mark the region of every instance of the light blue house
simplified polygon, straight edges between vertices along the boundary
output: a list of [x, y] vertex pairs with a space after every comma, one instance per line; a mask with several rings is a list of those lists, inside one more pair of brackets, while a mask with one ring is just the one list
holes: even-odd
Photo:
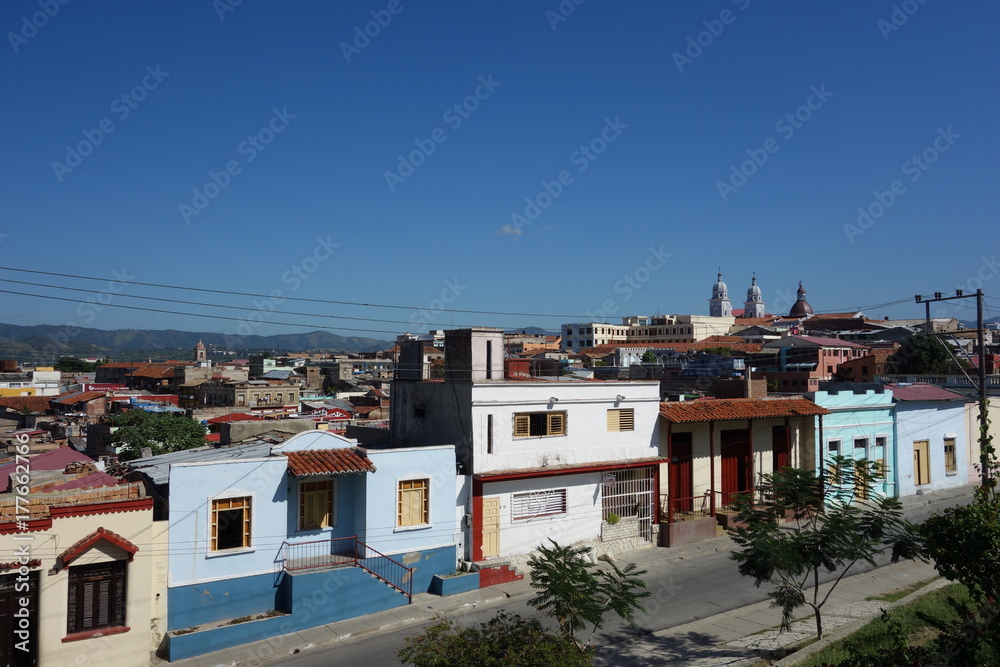
[[896, 431], [897, 457], [896, 478], [900, 497], [968, 484], [969, 452], [966, 413], [966, 404], [972, 400], [965, 396], [934, 385], [901, 383], [885, 385], [891, 390], [896, 407]]
[[456, 539], [460, 532], [454, 446], [384, 449], [357, 447], [357, 442], [325, 431], [306, 431], [278, 444], [267, 441], [227, 448], [198, 448], [130, 462], [131, 467], [146, 477], [161, 510], [153, 516], [170, 522], [166, 591], [168, 655], [171, 661], [407, 604], [414, 594], [429, 591], [433, 575], [454, 574], [457, 563]]
[[808, 392], [805, 396], [832, 413], [816, 418], [817, 445], [814, 462], [817, 472], [823, 467], [828, 467], [835, 456], [874, 461], [885, 471], [884, 479], [875, 484], [873, 492], [881, 496], [895, 497], [899, 495], [894, 473], [895, 469], [894, 407], [892, 390], [876, 388], [869, 384], [835, 390]]

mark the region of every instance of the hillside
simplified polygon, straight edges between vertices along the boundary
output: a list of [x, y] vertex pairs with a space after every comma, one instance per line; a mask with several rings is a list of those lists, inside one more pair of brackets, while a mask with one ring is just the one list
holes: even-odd
[[265, 336], [241, 336], [211, 332], [192, 332], [173, 330], [154, 330], [132, 329], [108, 330], [48, 325], [24, 326], [0, 323], [0, 357], [32, 362], [48, 361], [60, 355], [89, 356], [177, 358], [177, 351], [185, 351], [184, 359], [200, 339], [208, 348], [211, 354], [242, 356], [250, 352], [362, 352], [385, 349], [392, 344], [387, 341], [363, 337], [345, 337], [323, 331]]

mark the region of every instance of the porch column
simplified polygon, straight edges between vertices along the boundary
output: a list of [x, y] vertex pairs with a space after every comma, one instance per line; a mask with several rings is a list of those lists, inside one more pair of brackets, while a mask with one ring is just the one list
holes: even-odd
[[755, 468], [756, 468], [754, 458], [755, 454], [753, 444], [753, 432], [752, 419], [747, 419], [748, 424], [747, 425], [750, 455], [749, 460], [749, 477], [751, 501], [752, 503], [754, 497], [754, 493], [756, 489]]
[[[668, 421], [667, 426], [667, 480], [668, 488], [667, 495], [668, 499], [667, 506], [667, 522], [673, 524], [673, 510], [672, 506], [674, 497], [674, 489], [670, 481], [671, 480], [670, 473], [672, 462], [672, 422]], [[657, 485], [657, 492], [659, 492], [659, 485]]]
[[785, 439], [785, 450], [788, 461], [788, 465], [794, 467], [791, 444], [790, 425], [790, 421], [788, 416], [784, 417]]
[[710, 516], [716, 517], [716, 511], [715, 476], [715, 458], [714, 435], [714, 420], [709, 422], [710, 476]]

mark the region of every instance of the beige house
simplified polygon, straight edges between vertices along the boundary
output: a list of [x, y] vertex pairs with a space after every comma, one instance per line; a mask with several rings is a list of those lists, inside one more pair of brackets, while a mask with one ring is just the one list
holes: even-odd
[[[148, 663], [150, 652], [160, 641], [165, 620], [165, 595], [156, 596], [156, 588], [166, 589], [165, 557], [167, 544], [165, 529], [154, 531], [152, 502], [139, 483], [126, 484], [91, 468], [72, 473], [61, 471], [31, 474], [31, 491], [20, 500], [12, 493], [0, 494], [0, 550], [7, 555], [0, 567], [0, 608], [7, 612], [0, 617], [0, 653], [5, 664], [69, 665], [82, 661], [107, 667], [131, 667]], [[116, 483], [91, 488], [81, 487], [100, 475]], [[18, 475], [12, 475], [12, 490], [18, 493]], [[62, 489], [52, 492], [40, 492], [42, 487]]]
[[660, 453], [669, 459], [665, 493], [661, 479], [661, 543], [665, 546], [673, 546], [715, 537], [717, 523], [726, 526], [729, 508], [738, 495], [755, 494], [761, 475], [785, 467], [812, 469], [815, 461], [816, 433], [815, 419], [831, 412], [804, 398], [735, 398], [660, 403]]

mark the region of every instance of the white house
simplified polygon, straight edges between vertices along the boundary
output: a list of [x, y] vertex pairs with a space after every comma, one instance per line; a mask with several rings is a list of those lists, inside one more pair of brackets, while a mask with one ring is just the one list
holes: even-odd
[[419, 342], [400, 338], [400, 363], [393, 389], [391, 439], [394, 446], [423, 446], [455, 442], [459, 471], [467, 480], [465, 559], [479, 563], [484, 586], [514, 575], [497, 562], [518, 562], [549, 538], [565, 543], [599, 544], [603, 552], [655, 544], [657, 500], [660, 464], [666, 460], [659, 456], [659, 382], [602, 382], [533, 378], [521, 380], [505, 379], [502, 352], [503, 335], [500, 329], [475, 328], [445, 331], [445, 379], [427, 379], [419, 357]]

